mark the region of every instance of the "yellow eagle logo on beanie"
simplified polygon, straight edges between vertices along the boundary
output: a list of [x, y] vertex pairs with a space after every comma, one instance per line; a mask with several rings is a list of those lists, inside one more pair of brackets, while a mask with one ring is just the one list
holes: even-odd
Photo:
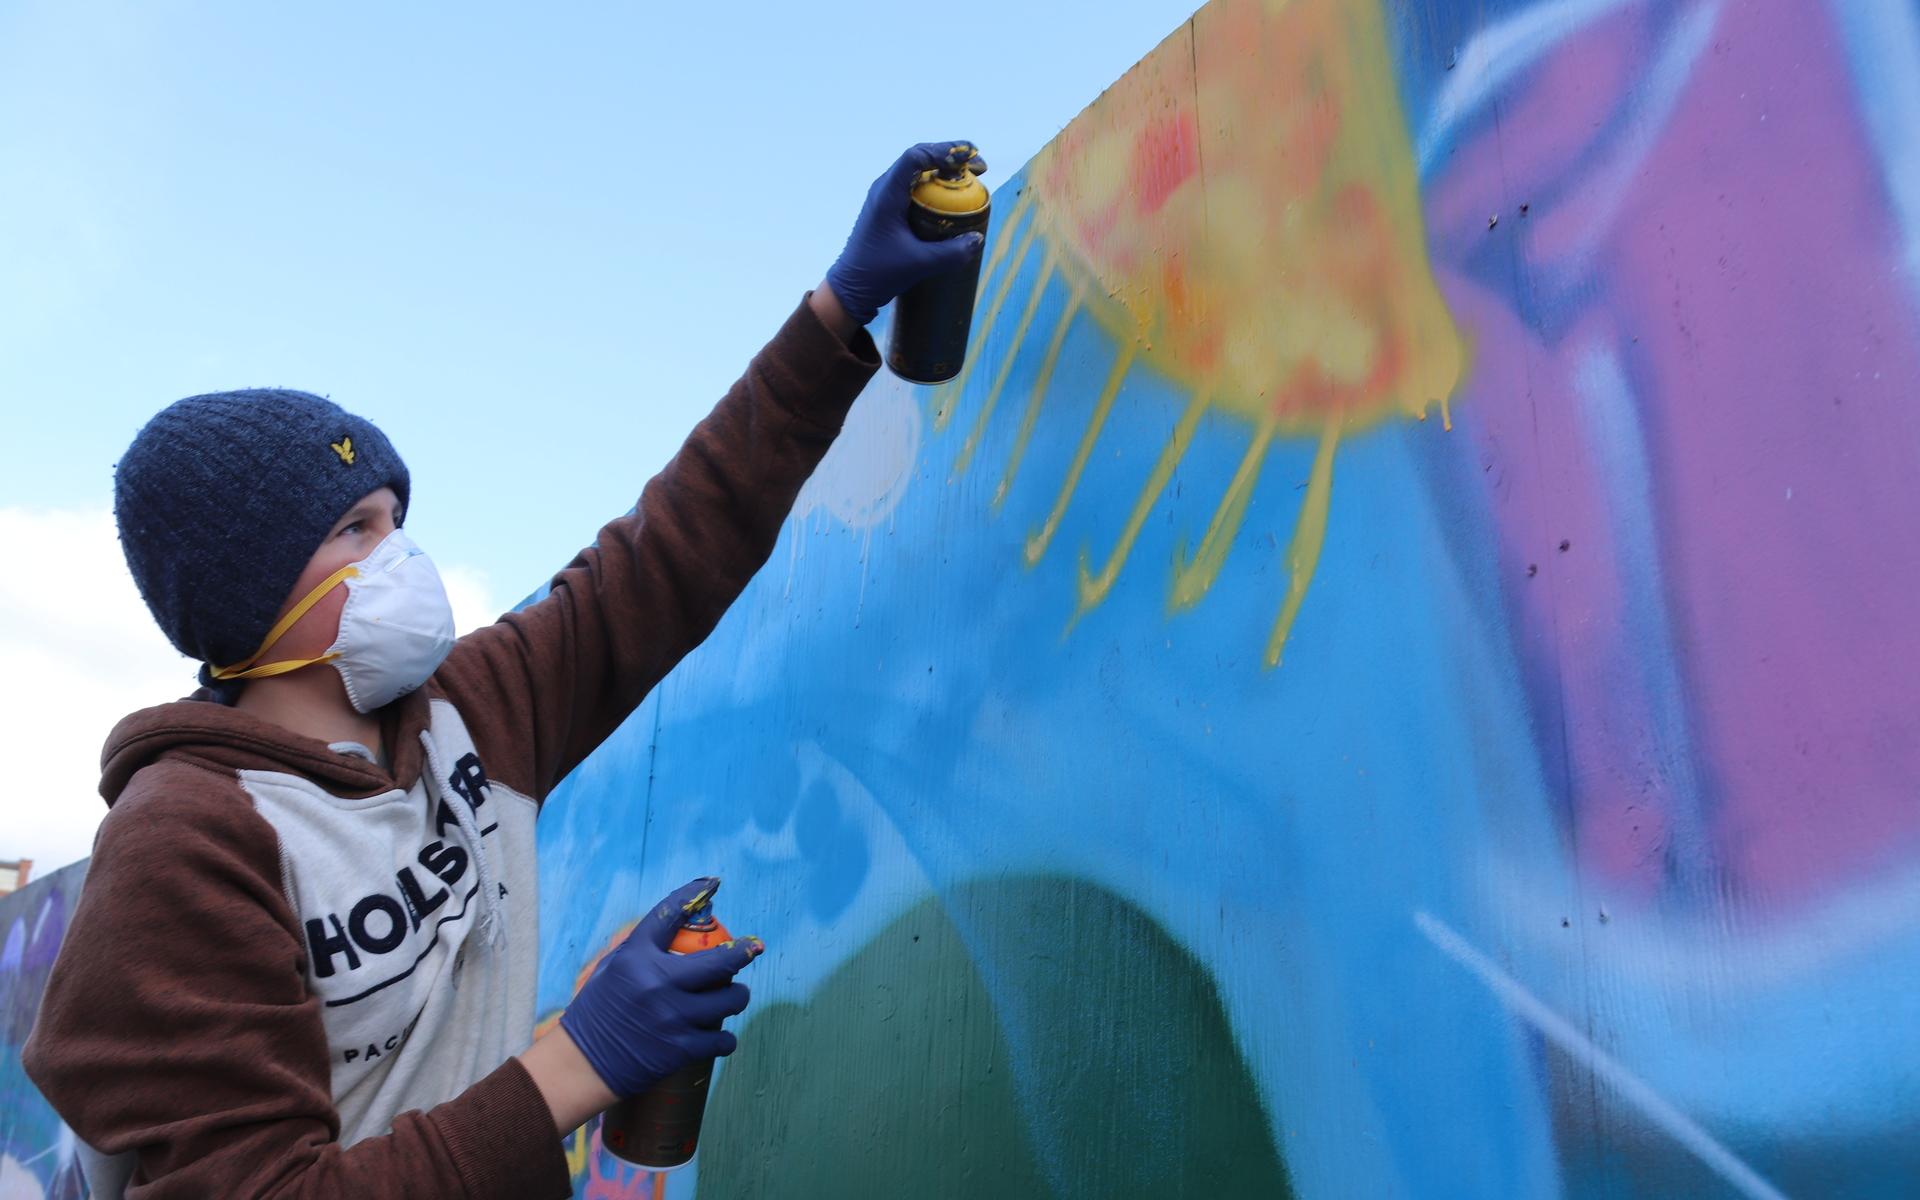
[[353, 447], [351, 436], [344, 436], [340, 442], [334, 443], [329, 443], [331, 449], [340, 457], [344, 464], [351, 466], [355, 462], [356, 453]]

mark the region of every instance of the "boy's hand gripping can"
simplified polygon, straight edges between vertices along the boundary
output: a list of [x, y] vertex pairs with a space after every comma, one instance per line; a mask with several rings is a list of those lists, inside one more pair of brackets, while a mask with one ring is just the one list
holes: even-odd
[[[902, 379], [921, 384], [943, 383], [959, 374], [966, 354], [982, 259], [975, 254], [967, 265], [936, 273], [911, 287], [895, 301], [886, 361], [890, 369]], [[970, 145], [956, 145], [943, 166], [923, 173], [911, 192], [907, 223], [915, 235], [924, 240], [942, 240], [977, 231], [984, 235], [991, 214], [988, 190], [976, 176], [987, 168]]]
[[[686, 1165], [695, 1155], [715, 1061], [710, 1058], [690, 1063], [645, 1092], [617, 1103], [603, 1114], [601, 1132], [603, 1146], [622, 1159], [659, 1173]], [[714, 917], [710, 902], [693, 910], [668, 947], [671, 953], [689, 954], [731, 941], [731, 935]]]

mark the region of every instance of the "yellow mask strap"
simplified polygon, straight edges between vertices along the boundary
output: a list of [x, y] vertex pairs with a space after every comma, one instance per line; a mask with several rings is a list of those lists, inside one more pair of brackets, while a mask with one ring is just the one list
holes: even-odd
[[255, 666], [287, 631], [325, 596], [347, 579], [359, 577], [358, 565], [348, 565], [322, 581], [280, 619], [269, 632], [258, 650], [246, 659], [227, 667], [214, 669], [211, 676], [218, 680], [263, 678], [283, 674], [311, 665], [332, 661], [338, 654], [332, 653], [305, 660], [287, 660]]

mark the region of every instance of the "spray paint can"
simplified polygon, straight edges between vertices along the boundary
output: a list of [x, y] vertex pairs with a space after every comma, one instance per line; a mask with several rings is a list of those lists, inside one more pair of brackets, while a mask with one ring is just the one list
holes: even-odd
[[[657, 1173], [685, 1166], [695, 1155], [715, 1061], [710, 1058], [689, 1063], [645, 1092], [615, 1104], [603, 1114], [601, 1129], [602, 1145], [622, 1159]], [[732, 937], [713, 914], [710, 901], [691, 911], [669, 946], [670, 953], [689, 954], [728, 942]]]
[[[976, 254], [967, 265], [940, 272], [917, 283], [895, 301], [886, 361], [893, 372], [907, 381], [924, 384], [941, 383], [958, 376], [965, 358], [982, 260]], [[971, 145], [955, 145], [941, 167], [923, 173], [911, 191], [908, 218], [910, 229], [923, 240], [942, 240], [974, 232], [985, 233], [991, 216], [988, 190], [976, 177], [987, 169]]]

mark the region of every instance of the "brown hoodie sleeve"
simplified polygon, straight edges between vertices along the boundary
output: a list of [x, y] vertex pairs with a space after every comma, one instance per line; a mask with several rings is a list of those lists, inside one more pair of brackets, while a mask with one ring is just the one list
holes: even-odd
[[106, 1154], [137, 1150], [139, 1165], [127, 1194], [135, 1200], [452, 1197], [514, 1199], [570, 1195], [569, 1173], [550, 1113], [525, 1070], [513, 1058], [458, 1096], [428, 1111], [401, 1114], [390, 1133], [340, 1148], [319, 1001], [306, 988], [304, 944], [281, 889], [279, 843], [231, 778], [176, 761], [144, 770], [108, 815], [23, 1060], [27, 1073], [81, 1139]]
[[676, 663], [703, 640], [768, 557], [799, 491], [831, 444], [850, 406], [880, 364], [871, 338], [862, 330], [849, 348], [803, 302], [662, 472], [647, 485], [635, 511], [604, 526], [594, 544], [555, 577], [548, 597], [460, 640], [436, 679], [469, 724], [491, 775], [537, 800], [607, 737]]

